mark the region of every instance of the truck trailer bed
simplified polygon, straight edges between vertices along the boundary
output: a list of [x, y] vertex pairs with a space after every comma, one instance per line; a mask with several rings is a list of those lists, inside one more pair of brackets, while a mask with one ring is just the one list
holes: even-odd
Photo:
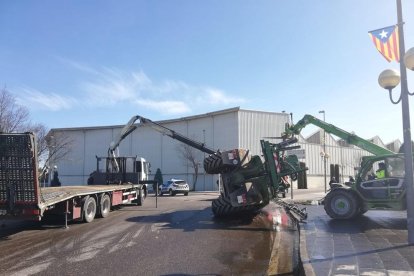
[[126, 184], [122, 185], [96, 185], [82, 186], [84, 185], [76, 186], [71, 186], [49, 187], [40, 187], [40, 207], [43, 208], [78, 196], [82, 196], [94, 194], [98, 194], [108, 192], [119, 191], [123, 191], [129, 189], [140, 189], [142, 185], [138, 184]]

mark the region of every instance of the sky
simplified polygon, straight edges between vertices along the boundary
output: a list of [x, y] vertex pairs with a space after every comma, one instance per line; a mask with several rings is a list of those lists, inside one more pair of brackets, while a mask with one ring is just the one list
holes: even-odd
[[[378, 85], [378, 76], [383, 70], [391, 68], [399, 70], [399, 64], [394, 61], [390, 63], [377, 51], [367, 32], [397, 23], [396, 1], [388, 0], [290, 0], [225, 0], [168, 0], [136, 0], [10, 1], [0, 1], [0, 85], [13, 94], [18, 103], [28, 108], [33, 122], [45, 124], [48, 128], [58, 128], [115, 125], [124, 125], [135, 114], [155, 120], [165, 120], [206, 113], [238, 106], [242, 109], [292, 113], [294, 122], [308, 114], [323, 118], [319, 111], [325, 110], [325, 121], [367, 139], [378, 135], [386, 143], [403, 138], [401, 103], [395, 106], [390, 102], [388, 92]], [[414, 46], [414, 1], [402, 0], [406, 51]], [[408, 70], [408, 87], [414, 92], [414, 72]], [[302, 133], [306, 136], [317, 129], [308, 126]], [[400, 94], [400, 86], [393, 91], [395, 99]]]

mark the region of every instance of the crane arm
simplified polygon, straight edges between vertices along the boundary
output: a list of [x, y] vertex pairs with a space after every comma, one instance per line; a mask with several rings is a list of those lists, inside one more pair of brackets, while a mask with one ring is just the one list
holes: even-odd
[[394, 154], [394, 152], [382, 147], [377, 145], [354, 134], [350, 133], [335, 126], [327, 123], [311, 115], [306, 115], [295, 124], [290, 126], [288, 124], [285, 128], [285, 132], [283, 134], [284, 137], [287, 137], [300, 134], [301, 130], [308, 125], [312, 124], [321, 128], [327, 132], [340, 138], [345, 140], [349, 144], [354, 145], [371, 153], [375, 155]]
[[149, 119], [139, 116], [138, 117], [140, 120], [140, 124], [148, 126], [161, 133], [181, 142], [208, 154], [213, 154], [218, 152], [205, 146], [205, 144], [203, 143], [198, 142], [182, 135], [168, 128], [154, 122]]
[[128, 122], [122, 129], [115, 139], [111, 142], [109, 147], [109, 151], [114, 152], [115, 150], [119, 145], [123, 139], [124, 139], [138, 127], [135, 124], [134, 126], [135, 121], [139, 119], [139, 116], [133, 116]]

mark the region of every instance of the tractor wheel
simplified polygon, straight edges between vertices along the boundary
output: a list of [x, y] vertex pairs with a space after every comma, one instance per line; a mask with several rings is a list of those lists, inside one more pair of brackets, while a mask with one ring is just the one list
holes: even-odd
[[221, 157], [220, 154], [216, 153], [212, 154], [211, 154], [206, 158], [204, 160], [204, 169], [206, 173], [211, 174], [216, 174], [221, 173], [221, 172], [223, 169], [223, 162]]
[[353, 218], [358, 214], [359, 206], [357, 196], [349, 190], [341, 189], [334, 189], [329, 192], [325, 198], [324, 203], [324, 208], [326, 212], [331, 218], [336, 219], [349, 219]]
[[221, 217], [225, 217], [234, 216], [246, 213], [253, 213], [257, 211], [261, 208], [258, 206], [251, 205], [247, 206], [235, 207], [232, 206], [230, 200], [221, 195], [216, 199], [212, 201], [212, 209], [214, 216], [218, 218]]
[[109, 214], [111, 207], [111, 200], [108, 194], [106, 194], [101, 197], [99, 207], [99, 216], [103, 218], [107, 217]]

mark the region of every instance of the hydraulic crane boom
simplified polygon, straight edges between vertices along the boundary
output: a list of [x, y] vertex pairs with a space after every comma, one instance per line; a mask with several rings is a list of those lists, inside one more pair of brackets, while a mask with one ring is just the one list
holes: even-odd
[[205, 146], [205, 144], [190, 139], [168, 128], [154, 122], [149, 119], [140, 116], [136, 116], [140, 121], [141, 125], [146, 125], [156, 130], [161, 133], [186, 144], [199, 150], [208, 154], [213, 154], [218, 152]]
[[204, 143], [200, 143], [196, 141], [190, 139], [172, 130], [154, 122], [149, 119], [142, 117], [138, 115], [134, 115], [122, 129], [115, 139], [111, 142], [108, 151], [108, 156], [113, 158], [112, 159], [114, 169], [118, 172], [119, 170], [119, 165], [116, 159], [116, 150], [123, 139], [124, 139], [138, 127], [135, 123], [138, 119], [141, 125], [147, 125], [165, 135], [182, 142], [203, 152], [210, 154], [216, 153], [217, 152], [205, 146]]
[[303, 128], [310, 124], [312, 124], [321, 128], [327, 132], [345, 140], [349, 144], [354, 145], [371, 153], [375, 155], [379, 155], [394, 154], [394, 152], [382, 147], [377, 145], [354, 134], [350, 133], [335, 126], [327, 123], [313, 116], [309, 115], [305, 115], [304, 117], [295, 124], [290, 126], [287, 125], [283, 134], [283, 136], [288, 137], [299, 134]]

